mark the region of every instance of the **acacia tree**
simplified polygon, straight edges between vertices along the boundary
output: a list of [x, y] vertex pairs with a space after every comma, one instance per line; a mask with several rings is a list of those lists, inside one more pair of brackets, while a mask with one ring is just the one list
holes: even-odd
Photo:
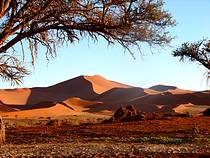
[[[170, 26], [174, 26], [175, 22], [172, 18], [171, 14], [163, 9], [164, 4], [162, 0], [41, 0], [0, 0], [0, 76], [5, 80], [17, 83], [21, 82], [23, 77], [28, 74], [27, 70], [22, 59], [19, 58], [20, 52], [24, 55], [30, 53], [32, 64], [35, 60], [40, 46], [44, 46], [46, 50], [46, 58], [56, 55], [56, 47], [65, 43], [66, 42], [73, 42], [87, 36], [96, 41], [101, 36], [109, 43], [119, 43], [124, 48], [128, 50], [132, 53], [130, 48], [134, 46], [138, 47], [141, 42], [145, 42], [151, 46], [162, 46], [167, 44], [172, 40], [166, 29]], [[17, 44], [19, 44], [21, 49], [17, 49]]]
[[208, 69], [207, 78], [210, 78], [210, 41], [204, 40], [203, 40], [196, 42], [192, 43], [188, 43], [188, 42], [182, 44], [182, 46], [173, 51], [173, 56], [178, 57], [180, 57], [180, 60], [183, 61], [188, 60], [194, 62], [198, 62], [206, 68]]

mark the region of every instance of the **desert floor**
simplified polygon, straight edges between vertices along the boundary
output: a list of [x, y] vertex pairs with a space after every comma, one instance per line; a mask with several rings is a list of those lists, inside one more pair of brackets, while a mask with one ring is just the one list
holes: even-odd
[[200, 117], [184, 118], [176, 117], [158, 120], [145, 120], [133, 122], [98, 124], [69, 125], [64, 124], [35, 125], [31, 127], [23, 126], [11, 126], [6, 129], [6, 144], [0, 148], [0, 157], [155, 157], [153, 158], [162, 157], [210, 157], [210, 121], [209, 117], [199, 116]]

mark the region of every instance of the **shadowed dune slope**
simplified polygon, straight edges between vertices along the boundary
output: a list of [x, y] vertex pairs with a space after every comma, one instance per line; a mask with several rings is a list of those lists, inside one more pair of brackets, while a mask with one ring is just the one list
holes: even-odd
[[47, 101], [44, 101], [40, 102], [36, 104], [30, 105], [31, 104], [21, 105], [9, 105], [10, 107], [21, 110], [37, 109], [42, 108], [48, 108], [56, 105], [58, 103], [55, 102]]
[[0, 112], [7, 112], [16, 111], [11, 107], [6, 105], [0, 101]]
[[147, 93], [145, 93], [144, 89], [136, 87], [131, 87], [133, 88], [114, 88], [110, 90], [105, 92], [96, 98], [97, 101], [105, 102], [110, 103], [122, 103], [129, 102], [129, 100], [134, 99], [134, 98], [142, 96], [147, 95]]

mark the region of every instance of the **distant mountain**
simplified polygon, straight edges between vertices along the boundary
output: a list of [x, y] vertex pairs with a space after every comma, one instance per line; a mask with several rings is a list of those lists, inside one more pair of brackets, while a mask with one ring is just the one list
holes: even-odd
[[198, 114], [210, 106], [210, 91], [195, 92], [181, 89], [174, 86], [159, 85], [153, 86], [148, 89], [126, 85], [118, 82], [108, 80], [98, 75], [93, 76], [81, 76], [47, 87], [41, 87], [18, 89], [10, 89], [0, 90], [0, 112], [9, 117], [14, 117], [18, 116], [22, 118], [38, 117], [49, 117], [67, 115], [94, 114], [112, 115], [119, 107], [127, 105], [133, 105], [138, 109], [142, 111], [149, 112], [157, 111], [162, 112], [171, 111], [182, 112], [189, 112], [193, 114]]
[[149, 88], [150, 89], [161, 92], [169, 90], [174, 90], [178, 88], [174, 86], [162, 85], [156, 85]]

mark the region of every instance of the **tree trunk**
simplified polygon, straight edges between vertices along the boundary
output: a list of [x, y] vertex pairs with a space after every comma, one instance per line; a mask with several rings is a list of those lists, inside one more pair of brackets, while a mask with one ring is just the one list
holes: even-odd
[[0, 118], [0, 146], [4, 144], [5, 142], [5, 126], [3, 122], [1, 115]]

